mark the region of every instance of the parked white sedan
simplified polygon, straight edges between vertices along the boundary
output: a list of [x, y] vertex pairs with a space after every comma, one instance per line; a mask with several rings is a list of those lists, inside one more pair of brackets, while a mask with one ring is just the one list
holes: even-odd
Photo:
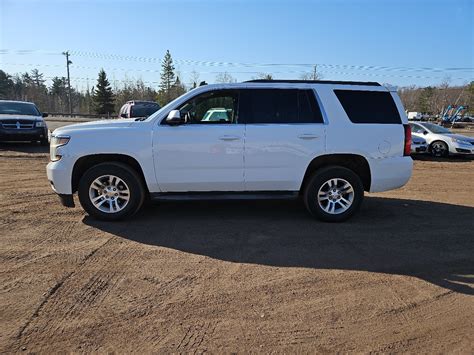
[[462, 135], [452, 133], [449, 129], [443, 127], [432, 123], [424, 122], [409, 122], [413, 135], [422, 137], [427, 141], [429, 152], [434, 156], [445, 157], [451, 154], [474, 154], [474, 138]]

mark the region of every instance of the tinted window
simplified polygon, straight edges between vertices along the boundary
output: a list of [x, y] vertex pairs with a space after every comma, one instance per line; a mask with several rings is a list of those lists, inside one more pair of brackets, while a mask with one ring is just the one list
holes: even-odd
[[35, 105], [26, 103], [18, 102], [0, 102], [0, 114], [26, 115], [37, 116], [41, 115]]
[[350, 120], [354, 123], [400, 124], [401, 121], [399, 113], [391, 95], [389, 92], [368, 91], [348, 90], [334, 90], [336, 95]]
[[313, 94], [312, 90], [282, 89], [247, 89], [241, 91], [240, 101], [241, 100], [239, 115], [240, 120], [246, 123], [273, 123], [280, 124], [303, 123], [322, 123], [322, 117]]
[[298, 97], [299, 112], [298, 123], [323, 123], [323, 120], [321, 112], [316, 100], [313, 90], [299, 90]]
[[131, 107], [131, 117], [147, 117], [149, 116], [158, 110], [159, 110], [160, 106], [157, 104], [135, 104], [135, 105]]

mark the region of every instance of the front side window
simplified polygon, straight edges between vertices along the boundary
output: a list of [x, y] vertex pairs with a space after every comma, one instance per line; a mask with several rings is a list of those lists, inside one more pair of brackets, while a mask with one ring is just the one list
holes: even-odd
[[322, 115], [316, 101], [312, 90], [284, 89], [245, 89], [241, 90], [240, 101], [240, 110], [239, 114], [240, 118], [248, 124], [283, 124], [306, 123], [323, 123]]
[[235, 91], [227, 91], [214, 91], [200, 95], [188, 101], [179, 108], [181, 116], [186, 118], [187, 123], [194, 124], [202, 124], [237, 123], [237, 115], [238, 93]]
[[452, 132], [448, 129], [438, 125], [430, 123], [423, 123], [423, 126], [433, 133], [438, 134], [451, 134]]

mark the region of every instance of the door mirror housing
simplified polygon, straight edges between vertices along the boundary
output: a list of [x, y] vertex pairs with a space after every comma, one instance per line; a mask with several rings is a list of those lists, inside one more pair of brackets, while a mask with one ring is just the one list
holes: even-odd
[[428, 134], [428, 131], [423, 131], [423, 134], [426, 135]]
[[170, 125], [178, 125], [186, 123], [186, 121], [185, 119], [181, 117], [181, 114], [179, 110], [174, 110], [170, 111], [166, 119], [166, 123]]
[[42, 117], [44, 118], [48, 117], [48, 113], [42, 113]]

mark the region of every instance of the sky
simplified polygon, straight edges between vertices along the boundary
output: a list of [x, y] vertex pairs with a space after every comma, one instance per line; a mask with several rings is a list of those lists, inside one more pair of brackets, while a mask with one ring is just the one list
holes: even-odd
[[79, 89], [94, 85], [100, 68], [104, 68], [111, 82], [117, 86], [129, 79], [141, 79], [155, 88], [159, 82], [160, 62], [166, 50], [170, 51], [182, 81], [189, 84], [193, 78], [193, 71], [199, 73], [199, 80], [214, 82], [218, 73], [227, 72], [239, 81], [248, 80], [262, 73], [271, 73], [274, 78], [297, 79], [316, 64], [323, 79], [373, 81], [400, 86], [419, 86], [436, 85], [447, 79], [454, 86], [474, 80], [474, 0], [398, 0], [254, 1], [241, 0], [161, 1], [127, 0], [103, 1], [0, 0], [0, 69], [12, 74], [38, 68], [48, 80], [55, 76], [66, 76], [65, 58], [61, 53], [67, 50], [71, 53], [71, 85]]

